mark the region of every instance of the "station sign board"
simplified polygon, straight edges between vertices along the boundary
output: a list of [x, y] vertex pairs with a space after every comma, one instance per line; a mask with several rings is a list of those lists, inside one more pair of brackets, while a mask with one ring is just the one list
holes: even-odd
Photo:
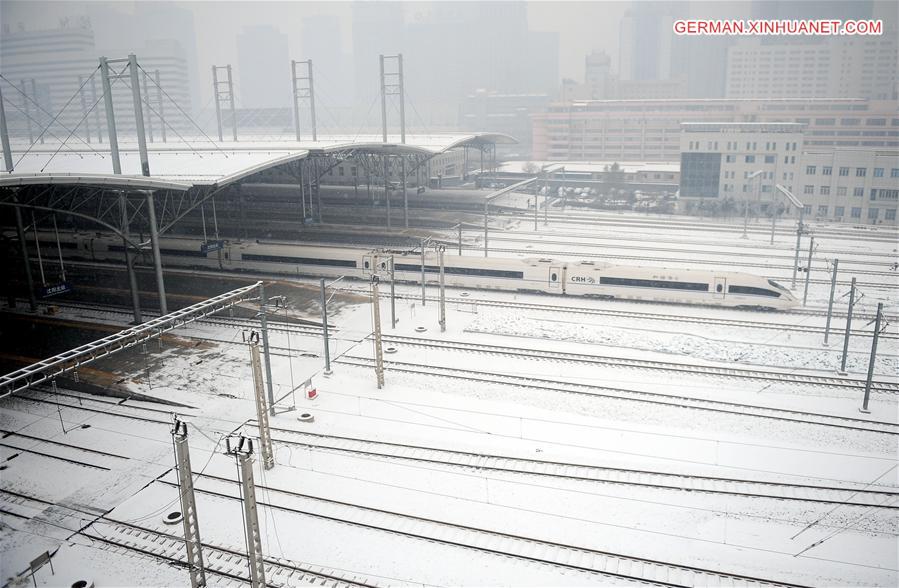
[[200, 245], [200, 249], [201, 253], [206, 254], [224, 249], [224, 240], [217, 240], [215, 241], [209, 241], [205, 242]]
[[71, 285], [67, 282], [60, 282], [60, 283], [42, 287], [39, 290], [41, 299], [68, 293], [73, 290]]

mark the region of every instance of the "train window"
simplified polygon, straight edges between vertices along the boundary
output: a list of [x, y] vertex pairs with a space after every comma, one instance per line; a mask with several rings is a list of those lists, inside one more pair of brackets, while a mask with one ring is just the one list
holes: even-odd
[[716, 292], [721, 293], [723, 290], [723, 285], [721, 284], [717, 284], [716, 287]]
[[552, 273], [551, 276], [551, 281], [557, 281], [557, 279], [558, 277], [556, 273]]
[[707, 292], [710, 287], [707, 283], [682, 282], [678, 281], [667, 281], [609, 277], [600, 277], [600, 284], [605, 285], [662, 289], [668, 289], [698, 291]]
[[[523, 272], [517, 271], [459, 267], [447, 266], [444, 268], [445, 274], [458, 275], [485, 276], [490, 277], [519, 279], [523, 279], [524, 275]], [[401, 272], [405, 271], [410, 272], [420, 272], [421, 268], [421, 264], [396, 264], [395, 269]], [[439, 266], [426, 265], [424, 270], [428, 273], [439, 273]]]
[[356, 267], [356, 262], [352, 260], [328, 259], [280, 256], [257, 254], [243, 254], [242, 259], [248, 261], [258, 261], [280, 263], [287, 263], [305, 265], [329, 266], [342, 267]]
[[772, 297], [779, 297], [782, 295], [778, 292], [762, 288], [747, 286], [730, 285], [728, 292], [734, 294], [742, 294]]
[[370, 265], [369, 261], [365, 261], [364, 264], [364, 269], [369, 269]]

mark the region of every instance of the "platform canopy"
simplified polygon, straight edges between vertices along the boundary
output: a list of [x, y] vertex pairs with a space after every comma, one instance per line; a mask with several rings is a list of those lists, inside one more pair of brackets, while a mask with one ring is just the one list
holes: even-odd
[[14, 172], [0, 174], [0, 187], [51, 184], [111, 186], [135, 189], [151, 189], [186, 190], [196, 186], [220, 188], [256, 173], [286, 163], [311, 157], [351, 152], [398, 155], [402, 154], [432, 156], [458, 147], [480, 148], [488, 144], [517, 142], [513, 137], [495, 133], [408, 135], [402, 144], [399, 136], [389, 135], [386, 143], [380, 135], [340, 135], [319, 137], [319, 141], [251, 141], [212, 143], [208, 141], [155, 143], [148, 146], [150, 177], [140, 175], [141, 164], [136, 143], [120, 143], [121, 176], [112, 173], [112, 159], [106, 143], [94, 144], [95, 152], [83, 145], [70, 149], [49, 143], [33, 148], [23, 156], [25, 146], [18, 152], [14, 145], [12, 149], [16, 167]]

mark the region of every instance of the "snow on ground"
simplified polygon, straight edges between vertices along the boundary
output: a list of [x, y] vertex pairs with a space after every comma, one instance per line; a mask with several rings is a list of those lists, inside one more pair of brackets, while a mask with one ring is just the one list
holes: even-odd
[[[584, 547], [808, 585], [897, 585], [899, 519], [889, 510], [538, 477], [292, 445], [290, 431], [274, 431], [275, 469], [255, 468], [263, 548], [267, 555], [339, 570], [385, 584], [578, 586], [622, 583], [604, 576], [568, 571], [365, 527], [370, 522], [400, 530], [419, 527], [408, 517], [422, 517]], [[338, 328], [331, 337], [332, 376], [323, 376], [322, 339], [314, 335], [271, 331], [273, 388], [280, 412], [269, 420], [275, 428], [517, 457], [688, 474], [845, 487], [847, 498], [857, 488], [899, 490], [896, 436], [565, 392], [566, 384], [651, 392], [661, 396], [703, 398], [860, 418], [858, 391], [691, 375], [392, 344], [383, 389], [376, 388], [373, 368], [352, 365], [373, 356], [371, 306], [354, 300], [330, 316]], [[0, 575], [5, 579], [23, 571], [37, 554], [54, 548], [55, 577], [44, 567], [35, 578], [37, 585], [66, 585], [85, 577], [101, 585], [186, 585], [186, 571], [105, 546], [76, 532], [83, 527], [101, 536], [115, 532], [111, 521], [133, 522], [159, 531], [181, 533], [160, 518], [177, 503], [168, 410], [187, 418], [195, 482], [202, 540], [243, 551], [245, 546], [235, 484], [208, 476], [236, 480], [234, 460], [222, 452], [223, 437], [235, 431], [257, 436], [249, 355], [239, 328], [194, 324], [156, 343], [96, 362], [93, 367], [127, 376], [122, 387], [186, 407], [81, 395], [53, 397], [44, 387], [1, 402], [0, 425], [8, 434], [0, 447], [2, 503], [0, 518]], [[471, 292], [472, 303], [448, 305], [446, 334], [438, 332], [436, 303], [403, 298], [397, 304], [399, 324], [391, 330], [388, 301], [381, 299], [383, 333], [534, 349], [712, 365], [769, 366], [796, 373], [833, 373], [836, 349], [821, 347], [821, 334], [674, 322], [664, 314], [822, 326], [820, 317], [553, 298], [497, 292]], [[656, 315], [645, 319], [478, 306], [479, 299], [627, 310]], [[558, 381], [558, 390], [462, 379], [428, 373], [442, 367]], [[873, 395], [871, 419], [897, 423], [897, 395]], [[896, 341], [885, 339], [876, 369], [878, 379], [896, 379]], [[870, 338], [853, 337], [849, 367], [854, 378], [863, 375]], [[52, 504], [12, 504], [8, 492], [38, 497]], [[425, 366], [421, 373], [398, 372], [390, 361]], [[306, 400], [302, 384], [310, 377], [320, 396]], [[303, 411], [315, 416], [311, 424], [296, 420]]]

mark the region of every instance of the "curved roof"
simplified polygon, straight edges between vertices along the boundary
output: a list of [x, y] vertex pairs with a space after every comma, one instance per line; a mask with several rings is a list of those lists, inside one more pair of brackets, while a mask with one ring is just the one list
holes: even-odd
[[513, 137], [497, 133], [406, 135], [406, 143], [401, 143], [399, 135], [389, 135], [386, 143], [380, 135], [351, 136], [345, 135], [321, 137], [316, 141], [244, 141], [209, 145], [209, 141], [197, 142], [202, 148], [180, 142], [149, 145], [148, 154], [151, 177], [140, 176], [141, 166], [136, 144], [120, 143], [120, 158], [123, 175], [111, 174], [112, 162], [108, 152], [83, 150], [60, 151], [57, 145], [48, 144], [36, 147], [21, 157], [14, 172], [0, 175], [0, 187], [48, 184], [107, 186], [137, 189], [165, 189], [183, 191], [198, 186], [223, 187], [263, 170], [321, 153], [326, 154], [351, 150], [377, 153], [435, 155], [451, 149], [466, 146], [478, 147], [492, 143], [517, 143]]

